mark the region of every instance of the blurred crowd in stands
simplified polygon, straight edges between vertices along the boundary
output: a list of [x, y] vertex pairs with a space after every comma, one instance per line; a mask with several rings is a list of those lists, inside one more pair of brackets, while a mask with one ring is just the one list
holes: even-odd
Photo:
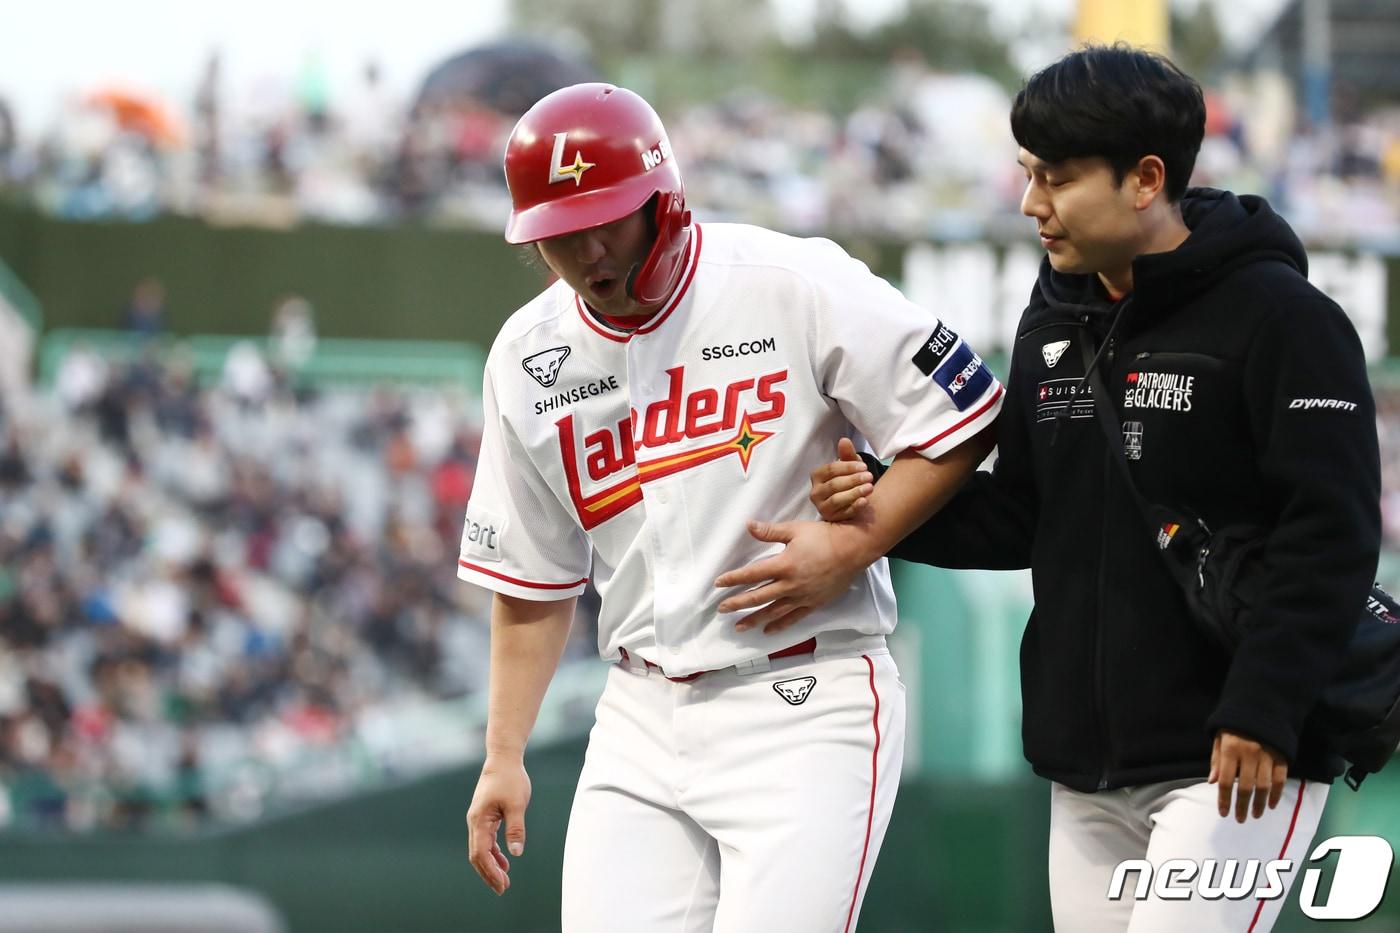
[[[483, 684], [487, 659], [486, 594], [454, 578], [460, 522], [473, 482], [478, 418], [465, 398], [441, 389], [314, 390], [298, 386], [251, 345], [235, 353], [217, 384], [201, 385], [180, 352], [145, 335], [151, 319], [132, 320], [130, 361], [117, 363], [82, 348], [67, 354], [52, 389], [0, 408], [0, 828], [155, 828], [258, 816], [273, 795], [320, 794], [465, 758], [479, 740], [456, 718], [429, 732], [433, 740], [409, 748], [404, 724], [454, 699], [469, 701]], [[570, 653], [594, 652], [583, 625]], [[154, 301], [156, 285], [147, 283], [139, 293]]]
[[[371, 63], [352, 92], [335, 99], [315, 69], [235, 95], [221, 81], [217, 58], [212, 58], [190, 101], [166, 102], [110, 87], [73, 100], [56, 128], [19, 134], [0, 105], [0, 181], [28, 190], [47, 209], [62, 216], [141, 218], [168, 211], [266, 223], [311, 219], [342, 223], [369, 223], [422, 217], [498, 228], [508, 208], [499, 161], [516, 114], [503, 112], [468, 94], [407, 100], [391, 91]], [[796, 232], [881, 233], [902, 236], [994, 237], [1025, 234], [1017, 209], [1022, 183], [1006, 121], [1011, 95], [985, 75], [938, 73], [916, 60], [892, 65], [885, 82], [849, 113], [799, 107], [740, 90], [720, 101], [667, 107], [665, 116], [695, 204], [707, 218], [754, 221]], [[1400, 109], [1341, 109], [1328, 132], [1305, 132], [1294, 95], [1281, 75], [1228, 77], [1208, 93], [1211, 116], [1195, 182], [1268, 195], [1308, 238], [1400, 239]]]
[[[65, 356], [51, 386], [0, 410], [0, 829], [172, 829], [253, 818], [288, 800], [318, 797], [466, 759], [481, 740], [456, 716], [427, 723], [411, 740], [409, 724], [433, 717], [444, 703], [479, 701], [488, 659], [488, 593], [456, 581], [454, 570], [461, 516], [472, 487], [477, 443], [474, 408], [463, 396], [443, 388], [310, 389], [250, 344], [234, 349], [218, 379], [202, 385], [177, 344], [159, 342], [150, 310], [128, 314], [132, 344], [124, 362], [78, 346]], [[1376, 386], [1384, 468], [1386, 536], [1391, 548], [1400, 548], [1400, 384], [1380, 379]], [[590, 591], [566, 657], [593, 667], [592, 626], [596, 605]], [[158, 298], [158, 282], [138, 287], [137, 301]]]

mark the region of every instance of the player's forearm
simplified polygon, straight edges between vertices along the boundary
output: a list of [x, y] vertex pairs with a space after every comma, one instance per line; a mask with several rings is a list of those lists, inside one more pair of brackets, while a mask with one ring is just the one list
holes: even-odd
[[566, 644], [576, 602], [575, 598], [545, 602], [531, 601], [497, 594], [493, 600], [491, 624], [491, 647], [488, 719], [486, 734], [487, 757], [521, 757], [539, 711], [543, 698]]
[[868, 506], [857, 521], [843, 523], [838, 527], [847, 528], [861, 560], [868, 565], [887, 553], [914, 529], [920, 526], [945, 505], [968, 480], [996, 443], [994, 432], [989, 428], [936, 459], [930, 460], [913, 451], [906, 451], [897, 456], [868, 497]]

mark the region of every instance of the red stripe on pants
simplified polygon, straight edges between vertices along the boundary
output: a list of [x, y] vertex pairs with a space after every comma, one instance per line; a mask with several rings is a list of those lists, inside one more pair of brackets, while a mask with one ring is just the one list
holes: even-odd
[[873, 822], [878, 774], [878, 755], [880, 746], [879, 715], [880, 703], [878, 691], [875, 684], [875, 676], [873, 664], [869, 656], [862, 656], [869, 668], [869, 682], [874, 701], [874, 710], [872, 721], [875, 739], [872, 755], [871, 776], [871, 788], [866, 830], [860, 863], [846, 922], [845, 933], [849, 933], [853, 920], [866, 864]]
[[[1298, 797], [1285, 839], [1277, 859], [1283, 859], [1295, 829], [1307, 783], [1305, 779], [1300, 781]], [[1266, 902], [1260, 898], [1247, 933], [1253, 933]]]

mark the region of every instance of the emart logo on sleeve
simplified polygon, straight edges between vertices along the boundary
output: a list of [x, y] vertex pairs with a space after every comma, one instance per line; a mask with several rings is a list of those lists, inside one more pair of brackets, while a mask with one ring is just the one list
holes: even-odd
[[460, 555], [462, 559], [472, 559], [478, 561], [500, 561], [502, 557], [502, 546], [506, 524], [506, 519], [483, 507], [473, 504], [467, 511], [460, 547]]

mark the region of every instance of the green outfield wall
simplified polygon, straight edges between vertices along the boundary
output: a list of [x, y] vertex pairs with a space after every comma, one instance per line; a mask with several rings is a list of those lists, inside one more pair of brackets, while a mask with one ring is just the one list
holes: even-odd
[[[168, 329], [175, 334], [257, 335], [267, 333], [275, 302], [293, 292], [313, 302], [320, 335], [349, 338], [474, 341], [488, 348], [502, 321], [544, 285], [543, 271], [494, 232], [415, 225], [356, 227], [304, 224], [285, 229], [215, 225], [189, 218], [165, 217], [143, 222], [75, 222], [46, 216], [31, 207], [0, 199], [0, 256], [44, 308], [46, 328], [115, 328], [136, 281], [149, 275], [161, 279], [168, 289]], [[998, 244], [976, 242], [910, 243], [866, 237], [838, 237], [846, 248], [885, 277], [900, 283], [914, 300], [948, 313], [983, 352], [1005, 348], [1034, 278], [1039, 252], [1030, 242]], [[1313, 245], [1312, 278], [1351, 314], [1373, 360], [1400, 346], [1400, 255], [1384, 249]]]
[[526, 264], [518, 249], [487, 233], [414, 227], [372, 228], [302, 226], [289, 230], [211, 226], [196, 220], [169, 217], [143, 223], [72, 223], [43, 216], [31, 210], [0, 203], [0, 256], [42, 304], [48, 328], [117, 328], [136, 281], [153, 275], [167, 286], [167, 329], [178, 334], [260, 335], [268, 332], [275, 304], [291, 292], [312, 302], [321, 336], [469, 341], [488, 347], [503, 318], [543, 285], [542, 272]]

